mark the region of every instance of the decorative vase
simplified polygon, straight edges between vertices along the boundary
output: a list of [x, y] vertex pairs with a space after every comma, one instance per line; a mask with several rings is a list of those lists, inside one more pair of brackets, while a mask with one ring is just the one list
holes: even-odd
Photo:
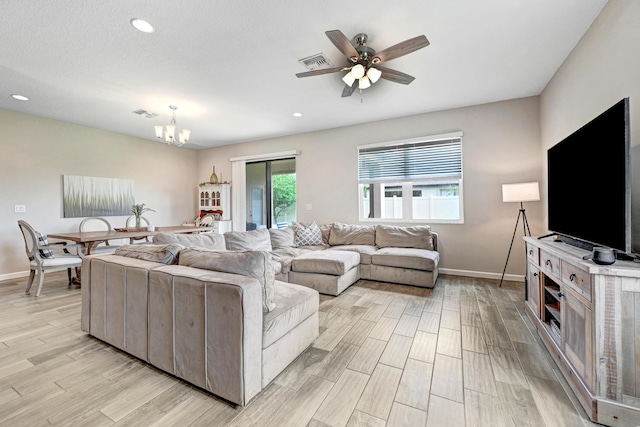
[[215, 171], [215, 166], [213, 166], [213, 171], [210, 177], [210, 183], [217, 184], [218, 184], [218, 177]]
[[135, 226], [136, 228], [140, 228], [141, 226], [141, 217], [139, 216], [135, 216]]

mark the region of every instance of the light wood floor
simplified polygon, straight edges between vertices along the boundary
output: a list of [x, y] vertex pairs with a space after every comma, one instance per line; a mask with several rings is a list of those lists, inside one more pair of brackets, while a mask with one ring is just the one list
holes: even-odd
[[314, 344], [245, 408], [235, 407], [86, 335], [80, 329], [80, 288], [67, 286], [64, 273], [48, 274], [41, 298], [23, 294], [27, 278], [0, 283], [0, 426], [47, 426], [51, 425], [118, 426], [335, 426], [592, 426], [557, 371], [556, 367], [537, 337], [530, 322], [523, 318], [523, 284], [508, 283], [499, 289], [493, 281], [441, 276], [434, 290], [361, 281], [336, 298], [321, 296], [321, 335]]

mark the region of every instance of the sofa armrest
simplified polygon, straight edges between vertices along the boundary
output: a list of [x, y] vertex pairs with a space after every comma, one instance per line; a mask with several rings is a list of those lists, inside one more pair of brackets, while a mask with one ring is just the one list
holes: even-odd
[[149, 273], [149, 362], [161, 369], [177, 376], [232, 402], [243, 405], [261, 390], [262, 342], [263, 313], [262, 308], [262, 293], [260, 283], [255, 279], [235, 274], [224, 273], [183, 266], [162, 266]]

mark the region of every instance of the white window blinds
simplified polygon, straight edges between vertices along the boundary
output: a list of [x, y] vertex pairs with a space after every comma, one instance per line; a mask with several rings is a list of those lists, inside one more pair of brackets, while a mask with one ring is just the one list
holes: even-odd
[[358, 147], [359, 165], [359, 182], [415, 180], [419, 179], [448, 178], [460, 179], [462, 175], [462, 168], [461, 137], [455, 137], [450, 138], [424, 141], [402, 142], [395, 144], [380, 146]]

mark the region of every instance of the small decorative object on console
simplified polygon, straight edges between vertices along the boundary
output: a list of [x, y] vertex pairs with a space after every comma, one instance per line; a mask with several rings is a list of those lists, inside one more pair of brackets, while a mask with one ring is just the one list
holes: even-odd
[[132, 205], [132, 213], [134, 214], [135, 218], [135, 227], [140, 229], [141, 225], [141, 217], [144, 212], [146, 212], [150, 211], [154, 212], [156, 211], [152, 209], [147, 207], [145, 203], [141, 203], [143, 204], [136, 204]]

